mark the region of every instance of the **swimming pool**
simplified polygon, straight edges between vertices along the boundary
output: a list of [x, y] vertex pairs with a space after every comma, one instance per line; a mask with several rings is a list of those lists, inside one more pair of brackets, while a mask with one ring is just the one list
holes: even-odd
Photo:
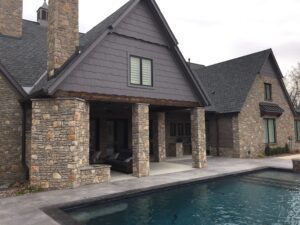
[[79, 206], [63, 208], [63, 211], [79, 224], [96, 225], [184, 225], [241, 224], [249, 225], [254, 224], [289, 224], [300, 225], [300, 174], [290, 172], [273, 170], [262, 171], [238, 176], [233, 176], [222, 179], [213, 180], [208, 182], [195, 183], [161, 191], [138, 196], [131, 196], [121, 199], [116, 199], [108, 201]]

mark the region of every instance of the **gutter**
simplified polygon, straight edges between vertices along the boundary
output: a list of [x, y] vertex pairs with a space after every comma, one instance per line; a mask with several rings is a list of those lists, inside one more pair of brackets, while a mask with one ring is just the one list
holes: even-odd
[[24, 169], [25, 173], [25, 176], [26, 180], [29, 180], [29, 168], [26, 162], [26, 129], [27, 118], [26, 117], [26, 110], [27, 112], [26, 102], [23, 102], [21, 103], [22, 107], [22, 165]]

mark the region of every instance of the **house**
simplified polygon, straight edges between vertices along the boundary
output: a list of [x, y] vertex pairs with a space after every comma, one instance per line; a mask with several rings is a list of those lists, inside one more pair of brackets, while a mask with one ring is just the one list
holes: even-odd
[[205, 121], [204, 107], [210, 104], [209, 99], [204, 90], [200, 81], [185, 61], [178, 47], [178, 42], [154, 0], [131, 0], [84, 35], [78, 31], [78, 0], [49, 0], [49, 6], [45, 3], [37, 10], [37, 22], [22, 20], [22, 0], [0, 0], [0, 126], [0, 184], [9, 183], [27, 178], [32, 186], [44, 188], [70, 188], [82, 185], [109, 181], [111, 167], [102, 160], [113, 157], [117, 160], [125, 151], [127, 155], [122, 161], [131, 163], [133, 175], [139, 177], [148, 176], [150, 159], [159, 162], [164, 160], [167, 154], [182, 154], [183, 151], [192, 155], [194, 168], [202, 168], [206, 166]]
[[297, 141], [299, 141], [299, 135], [295, 135], [295, 128], [299, 133], [300, 123], [295, 121], [298, 117], [287, 91], [283, 81], [283, 77], [272, 50], [268, 49], [263, 51], [206, 67], [192, 63], [191, 67], [198, 76], [202, 82], [213, 105], [206, 108], [206, 117], [207, 147], [212, 155], [243, 158], [254, 158], [263, 156], [267, 145], [272, 148], [289, 146], [290, 151], [296, 151], [300, 147]]

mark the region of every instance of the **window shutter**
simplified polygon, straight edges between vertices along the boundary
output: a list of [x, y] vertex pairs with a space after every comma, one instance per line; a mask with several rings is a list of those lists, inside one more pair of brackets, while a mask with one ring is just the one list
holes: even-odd
[[143, 85], [152, 86], [152, 62], [151, 60], [143, 59], [142, 60], [142, 77]]
[[131, 57], [130, 60], [130, 70], [131, 74], [130, 81], [132, 84], [139, 84], [141, 83], [140, 70], [141, 69], [140, 66], [140, 59], [135, 57]]

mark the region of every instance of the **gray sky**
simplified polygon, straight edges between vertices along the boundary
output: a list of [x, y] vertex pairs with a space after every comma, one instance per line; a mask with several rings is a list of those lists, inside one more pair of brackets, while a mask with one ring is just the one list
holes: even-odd
[[[183, 0], [156, 0], [179, 42], [179, 46], [185, 57], [190, 59], [194, 62], [209, 65], [272, 47], [283, 73], [285, 74], [300, 61], [300, 15], [299, 11], [300, 7], [300, 0]], [[79, 0], [80, 4], [80, 32], [86, 32], [121, 6], [127, 2], [127, 0]], [[23, 18], [36, 21], [36, 11], [42, 4], [44, 0], [24, 0], [24, 11]]]

